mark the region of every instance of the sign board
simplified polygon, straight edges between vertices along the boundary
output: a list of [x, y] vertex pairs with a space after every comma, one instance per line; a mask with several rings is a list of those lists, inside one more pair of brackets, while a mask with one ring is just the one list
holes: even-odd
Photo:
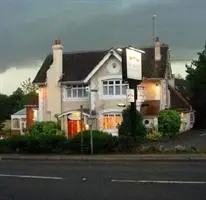
[[145, 86], [139, 85], [137, 87], [137, 101], [140, 102], [144, 102], [145, 98], [145, 94], [144, 87]]
[[79, 112], [72, 112], [72, 113], [68, 115], [68, 119], [73, 120], [81, 120], [81, 113]]
[[127, 48], [126, 51], [126, 67], [127, 75], [127, 79], [138, 80], [142, 80], [142, 53], [138, 51], [131, 49]]
[[134, 89], [127, 89], [127, 93], [126, 91], [127, 97], [127, 101], [130, 102], [135, 102], [134, 91]]

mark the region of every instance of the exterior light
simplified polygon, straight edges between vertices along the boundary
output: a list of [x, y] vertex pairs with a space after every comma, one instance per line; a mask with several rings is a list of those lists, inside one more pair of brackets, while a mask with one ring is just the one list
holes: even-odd
[[122, 103], [117, 104], [118, 107], [126, 107], [126, 104]]

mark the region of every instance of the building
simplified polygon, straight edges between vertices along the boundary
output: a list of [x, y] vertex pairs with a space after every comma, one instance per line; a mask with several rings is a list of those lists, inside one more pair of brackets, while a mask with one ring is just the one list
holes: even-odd
[[[80, 129], [81, 122], [80, 119], [83, 119], [84, 127], [88, 127], [90, 114], [94, 117], [93, 126], [98, 129], [112, 133], [117, 133], [117, 127], [122, 121], [121, 113], [124, 108], [117, 105], [127, 105], [126, 94], [127, 84], [122, 82], [121, 57], [121, 48], [112, 48], [108, 50], [80, 52], [75, 52], [67, 53], [63, 52], [63, 46], [58, 39], [52, 47], [53, 53], [47, 56], [44, 61], [33, 82], [39, 86], [39, 121], [45, 121], [50, 120], [55, 121], [60, 118], [62, 125], [62, 129], [66, 131], [67, 135], [75, 135]], [[160, 110], [171, 108], [180, 111], [182, 116], [188, 116], [184, 118], [186, 125], [181, 130], [190, 129], [193, 125], [194, 113], [191, 106], [181, 93], [177, 91], [170, 64], [169, 55], [169, 47], [165, 44], [161, 44], [158, 37], [155, 44], [156, 45], [142, 48], [138, 48], [146, 52], [142, 56], [142, 61], [143, 81], [138, 87], [138, 94], [137, 107], [144, 117], [144, 122], [146, 126], [157, 125], [157, 116]], [[83, 105], [83, 118], [80, 117], [80, 106]]]
[[38, 121], [38, 109], [37, 105], [26, 105], [24, 109], [22, 109], [11, 115], [11, 130], [12, 134], [17, 134], [24, 135], [27, 129], [29, 129], [35, 121]]

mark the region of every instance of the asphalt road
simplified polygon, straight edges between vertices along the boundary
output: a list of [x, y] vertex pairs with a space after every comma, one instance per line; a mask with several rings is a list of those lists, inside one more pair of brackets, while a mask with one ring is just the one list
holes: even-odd
[[194, 162], [190, 161], [186, 162], [157, 162], [153, 161], [149, 162], [104, 162], [86, 161], [82, 162], [68, 161], [0, 161], [0, 200], [44, 200], [48, 199], [55, 200], [114, 200], [139, 200], [137, 199], [146, 200], [192, 200], [196, 199], [201, 200], [205, 200], [206, 196], [206, 162]]

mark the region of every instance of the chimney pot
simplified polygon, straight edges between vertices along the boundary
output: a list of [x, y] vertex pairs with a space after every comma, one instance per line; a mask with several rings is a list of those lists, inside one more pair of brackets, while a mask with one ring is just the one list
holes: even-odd
[[160, 41], [159, 37], [156, 37], [156, 42], [160, 42]]
[[57, 40], [55, 40], [55, 45], [60, 45], [61, 44], [61, 40], [59, 39]]

